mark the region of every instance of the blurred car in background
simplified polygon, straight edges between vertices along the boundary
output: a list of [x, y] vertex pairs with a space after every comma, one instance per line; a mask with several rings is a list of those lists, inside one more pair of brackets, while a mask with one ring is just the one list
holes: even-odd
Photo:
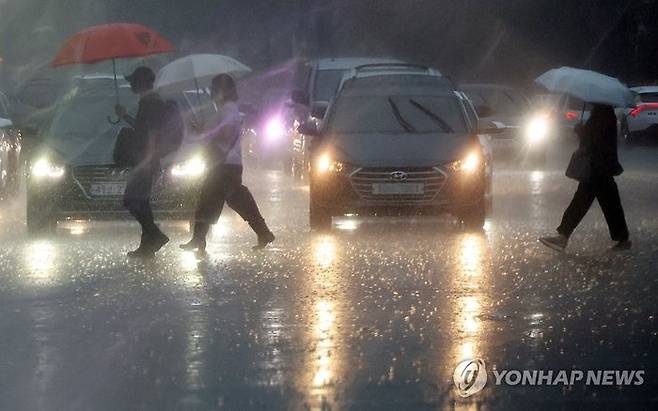
[[[131, 169], [115, 167], [113, 160], [113, 151], [117, 135], [123, 124], [113, 125], [106, 118], [112, 113], [116, 102], [114, 84], [111, 75], [91, 75], [78, 78], [75, 85], [56, 105], [55, 115], [51, 125], [41, 133], [38, 147], [32, 152], [28, 161], [26, 214], [28, 231], [37, 232], [55, 228], [58, 220], [73, 219], [103, 219], [127, 216], [121, 201]], [[199, 184], [207, 166], [199, 147], [193, 144], [184, 144], [180, 151], [162, 160], [163, 169], [153, 191], [153, 208], [157, 216], [188, 219], [192, 213]], [[126, 82], [121, 80], [119, 90], [121, 102], [133, 116], [136, 111], [137, 99]], [[177, 100], [186, 113], [190, 110], [188, 99], [182, 96]]]
[[292, 120], [288, 107], [290, 90], [286, 88], [271, 88], [261, 93], [259, 100], [252, 104], [241, 104], [241, 110], [244, 114], [245, 124], [249, 126], [243, 142], [247, 144], [247, 147], [251, 147], [250, 156], [254, 165], [279, 169], [290, 170], [291, 150], [290, 137], [292, 130]]
[[466, 226], [482, 229], [487, 211], [487, 196], [491, 196], [491, 176], [488, 158], [479, 138], [479, 131], [474, 117], [467, 114], [468, 100], [460, 93], [453, 90], [440, 75], [416, 68], [389, 70], [365, 66], [343, 80], [338, 95], [329, 107], [326, 117], [320, 128], [313, 122], [303, 124], [300, 128], [306, 135], [315, 135], [317, 139], [312, 148], [310, 180], [310, 224], [312, 229], [325, 229], [331, 227], [332, 217], [347, 214], [427, 214], [454, 213]]
[[55, 112], [56, 105], [56, 101], [69, 91], [73, 80], [68, 78], [50, 77], [44, 75], [31, 78], [18, 86], [12, 93], [10, 97], [11, 105], [10, 110], [14, 124], [20, 128], [27, 143], [31, 143], [41, 130], [47, 127], [51, 122]]
[[621, 135], [625, 143], [629, 145], [633, 145], [639, 143], [658, 143], [658, 86], [643, 86], [630, 89], [636, 94], [636, 107], [632, 109], [627, 109], [623, 114], [621, 120]]
[[0, 198], [7, 198], [16, 195], [19, 189], [21, 164], [22, 136], [21, 132], [14, 124], [10, 116], [9, 101], [5, 94], [0, 92]]
[[591, 105], [575, 97], [565, 95], [549, 94], [540, 94], [535, 97], [534, 105], [537, 109], [550, 113], [551, 118], [556, 130], [558, 137], [575, 137], [574, 127], [581, 122], [585, 122], [589, 119], [591, 110]]
[[528, 162], [536, 166], [543, 166], [546, 161], [546, 151], [554, 136], [555, 129], [549, 110], [536, 110], [524, 92], [516, 88], [495, 84], [464, 84], [459, 87], [470, 99], [478, 115], [481, 123], [486, 127], [497, 127], [502, 131], [492, 136], [492, 148], [496, 157], [509, 158], [518, 163]]
[[305, 178], [308, 173], [308, 149], [311, 137], [297, 131], [300, 124], [310, 121], [318, 121], [323, 119], [330, 102], [334, 97], [345, 75], [358, 66], [374, 64], [395, 64], [404, 63], [400, 60], [391, 58], [351, 57], [342, 57], [340, 58], [324, 58], [313, 60], [304, 65], [303, 82], [302, 87], [292, 92], [287, 119], [290, 124], [290, 133], [287, 139], [290, 143], [291, 158], [290, 169], [292, 175], [298, 178]]

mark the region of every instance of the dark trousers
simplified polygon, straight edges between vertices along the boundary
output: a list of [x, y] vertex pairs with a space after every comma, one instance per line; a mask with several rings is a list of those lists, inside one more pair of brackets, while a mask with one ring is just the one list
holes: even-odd
[[224, 203], [237, 212], [259, 236], [269, 232], [264, 220], [254, 199], [247, 187], [242, 184], [242, 166], [236, 165], [219, 165], [209, 171], [202, 185], [195, 215], [195, 222], [209, 225], [217, 223], [223, 209]]
[[617, 241], [623, 241], [628, 239], [629, 235], [624, 213], [621, 202], [617, 186], [612, 176], [594, 176], [589, 182], [585, 183], [581, 182], [570, 204], [564, 214], [561, 224], [557, 230], [559, 234], [569, 237], [589, 210], [594, 200], [597, 199], [600, 205], [607, 223], [612, 240]]
[[140, 224], [142, 228], [142, 235], [149, 235], [160, 231], [155, 223], [150, 201], [153, 185], [158, 173], [157, 169], [146, 167], [138, 167], [132, 171], [127, 184], [123, 199], [123, 203], [126, 208], [131, 214]]

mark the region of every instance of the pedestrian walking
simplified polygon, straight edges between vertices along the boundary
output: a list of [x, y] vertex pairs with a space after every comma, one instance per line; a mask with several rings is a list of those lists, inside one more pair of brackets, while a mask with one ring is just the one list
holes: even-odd
[[579, 148], [573, 155], [567, 171], [567, 176], [577, 179], [579, 183], [577, 190], [570, 204], [564, 213], [561, 224], [557, 229], [558, 236], [540, 238], [541, 243], [553, 249], [560, 251], [565, 249], [571, 235], [588, 211], [594, 200], [598, 200], [609, 228], [612, 240], [618, 242], [612, 249], [617, 250], [625, 250], [631, 247], [627, 225], [617, 186], [614, 177], [622, 173], [623, 169], [618, 160], [616, 117], [612, 106], [603, 104], [593, 104], [590, 117], [584, 125], [579, 124], [575, 130], [579, 138]]
[[139, 67], [130, 75], [125, 78], [130, 82], [132, 92], [140, 96], [137, 113], [134, 118], [127, 114], [126, 108], [118, 104], [115, 108], [116, 114], [134, 129], [132, 137], [137, 141], [143, 142], [144, 150], [140, 155], [141, 159], [131, 172], [124, 194], [123, 201], [124, 205], [141, 226], [142, 231], [140, 244], [137, 249], [128, 253], [128, 257], [148, 258], [153, 256], [170, 240], [156, 225], [150, 202], [153, 185], [159, 176], [161, 170], [160, 159], [157, 148], [159, 135], [163, 127], [163, 117], [166, 110], [166, 104], [159, 95], [153, 90], [155, 75], [149, 67]]
[[180, 246], [183, 250], [195, 250], [204, 254], [206, 247], [206, 237], [212, 224], [218, 221], [225, 203], [241, 216], [258, 236], [257, 244], [253, 249], [262, 249], [275, 240], [273, 233], [269, 230], [249, 189], [242, 184], [242, 163], [241, 136], [242, 132], [241, 119], [237, 103], [238, 95], [235, 82], [229, 74], [220, 74], [212, 79], [211, 95], [218, 110], [206, 125], [206, 155], [210, 168], [201, 187], [194, 219], [193, 236], [189, 242]]

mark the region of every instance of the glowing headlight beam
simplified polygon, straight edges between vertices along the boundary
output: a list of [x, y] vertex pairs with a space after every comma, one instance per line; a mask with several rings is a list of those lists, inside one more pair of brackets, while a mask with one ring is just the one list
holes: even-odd
[[475, 171], [479, 168], [481, 161], [480, 156], [476, 153], [471, 153], [466, 156], [462, 162], [461, 169], [466, 172], [471, 173]]
[[31, 172], [34, 177], [41, 178], [47, 178], [56, 179], [60, 178], [64, 175], [65, 171], [64, 167], [55, 165], [51, 163], [48, 159], [42, 158], [37, 161], [32, 165]]
[[526, 131], [526, 136], [527, 140], [531, 143], [537, 143], [542, 141], [547, 137], [549, 125], [546, 116], [537, 116], [530, 121], [527, 126]]
[[278, 140], [284, 136], [285, 132], [285, 128], [281, 119], [277, 117], [273, 117], [266, 123], [265, 130], [265, 135], [267, 139], [271, 141]]
[[189, 160], [177, 164], [172, 167], [171, 174], [175, 177], [198, 177], [202, 175], [206, 170], [206, 165], [204, 160], [198, 157], [196, 157]]
[[317, 164], [317, 168], [320, 173], [325, 173], [329, 171], [331, 167], [332, 163], [332, 161], [329, 155], [328, 154], [324, 154], [318, 159]]

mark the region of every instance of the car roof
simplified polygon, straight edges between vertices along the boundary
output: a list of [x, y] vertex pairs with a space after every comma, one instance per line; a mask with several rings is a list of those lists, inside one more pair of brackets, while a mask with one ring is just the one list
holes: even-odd
[[658, 86], [637, 86], [639, 87], [634, 87], [630, 89], [635, 92], [640, 94], [645, 93], [654, 93], [658, 92]]
[[388, 74], [372, 75], [365, 77], [353, 77], [345, 79], [339, 91], [339, 96], [379, 96], [402, 95], [424, 95], [447, 96], [454, 96], [453, 85], [447, 78], [435, 75], [403, 73], [401, 74]]
[[339, 58], [322, 58], [315, 61], [314, 63], [318, 70], [348, 70], [358, 66], [370, 64], [403, 63], [401, 60], [393, 58], [362, 57], [361, 57], [343, 57]]

